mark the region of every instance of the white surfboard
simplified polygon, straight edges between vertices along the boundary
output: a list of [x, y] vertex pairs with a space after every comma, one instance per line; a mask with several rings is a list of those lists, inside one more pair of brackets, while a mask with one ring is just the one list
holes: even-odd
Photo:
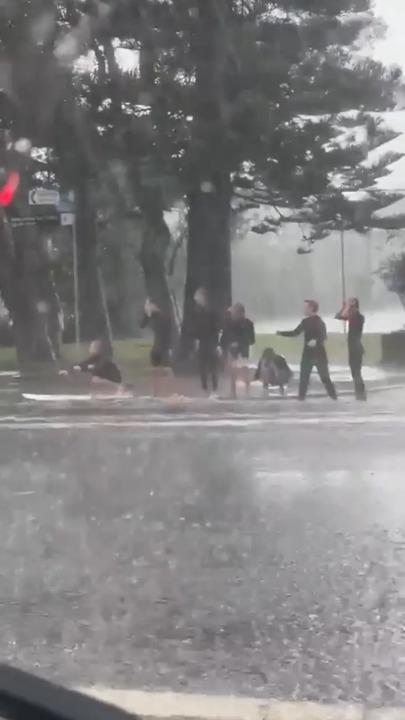
[[111, 395], [102, 394], [97, 394], [92, 395], [88, 394], [76, 395], [46, 394], [23, 393], [23, 398], [26, 400], [38, 402], [67, 402], [71, 401], [78, 402], [86, 402], [96, 400], [127, 400], [133, 398], [133, 395], [128, 394], [124, 395], [110, 394]]

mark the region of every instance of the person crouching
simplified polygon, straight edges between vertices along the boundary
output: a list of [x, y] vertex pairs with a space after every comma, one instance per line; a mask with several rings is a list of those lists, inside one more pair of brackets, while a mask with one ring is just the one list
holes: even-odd
[[[89, 349], [89, 355], [87, 359], [73, 366], [73, 372], [87, 373], [90, 374], [92, 384], [96, 385], [98, 391], [114, 391], [118, 394], [122, 393], [124, 389], [120, 370], [111, 358], [105, 347], [105, 343], [101, 340], [95, 340], [91, 342]], [[69, 374], [67, 370], [63, 370], [58, 374], [67, 376]]]
[[263, 353], [258, 365], [255, 375], [255, 380], [259, 380], [262, 382], [264, 395], [268, 397], [269, 387], [278, 387], [281, 396], [285, 396], [288, 385], [292, 378], [293, 374], [286, 360], [283, 356], [276, 353], [273, 348], [266, 348]]

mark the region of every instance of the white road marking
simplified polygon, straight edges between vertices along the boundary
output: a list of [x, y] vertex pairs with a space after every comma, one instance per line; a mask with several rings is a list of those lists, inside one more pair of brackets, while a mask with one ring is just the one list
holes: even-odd
[[0, 429], [13, 429], [34, 430], [53, 429], [57, 430], [74, 429], [96, 429], [101, 427], [106, 428], [132, 429], [189, 428], [202, 428], [209, 427], [213, 428], [236, 427], [245, 427], [260, 426], [267, 422], [260, 419], [249, 419], [193, 420], [189, 419], [179, 420], [169, 420], [165, 419], [159, 420], [125, 420], [99, 419], [93, 421], [78, 419], [66, 421], [67, 420], [49, 420], [45, 418], [34, 420], [28, 419], [25, 421], [17, 420], [12, 422], [8, 421], [4, 422], [0, 419]]
[[95, 687], [81, 691], [148, 720], [405, 720], [405, 710], [387, 708], [379, 710], [368, 710], [361, 704], [324, 704], [309, 702], [295, 702], [267, 700], [233, 696], [219, 696], [135, 691], [127, 690], [116, 690]]
[[326, 425], [330, 427], [345, 426], [387, 426], [392, 425], [405, 426], [405, 415], [381, 412], [368, 415], [356, 415], [350, 412], [344, 413], [304, 414], [300, 415], [276, 414], [233, 414], [218, 416], [200, 413], [186, 414], [181, 413], [165, 414], [156, 413], [127, 416], [97, 415], [96, 412], [90, 416], [80, 416], [68, 417], [61, 415], [55, 417], [38, 415], [33, 417], [9, 416], [0, 417], [0, 429], [11, 429], [34, 430], [52, 429], [56, 430], [77, 429], [89, 430], [101, 428], [138, 429], [188, 429], [253, 428], [273, 426], [284, 426], [317, 427]]

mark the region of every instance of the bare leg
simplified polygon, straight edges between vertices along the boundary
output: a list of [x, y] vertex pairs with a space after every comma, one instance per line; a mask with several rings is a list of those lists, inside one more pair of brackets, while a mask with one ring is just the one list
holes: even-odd
[[169, 397], [180, 394], [178, 392], [176, 378], [173, 372], [172, 368], [168, 367], [164, 369], [164, 381], [165, 385], [166, 393]]
[[231, 392], [230, 393], [232, 399], [236, 399], [237, 397], [237, 387], [238, 373], [238, 369], [231, 364], [230, 367]]
[[247, 397], [249, 397], [250, 393], [250, 370], [248, 366], [244, 366], [246, 367], [241, 368], [241, 378], [245, 385], [245, 392]]
[[157, 367], [153, 367], [155, 368], [152, 368], [151, 382], [152, 386], [152, 395], [155, 399], [156, 398], [160, 396], [160, 385], [161, 373], [161, 369]]

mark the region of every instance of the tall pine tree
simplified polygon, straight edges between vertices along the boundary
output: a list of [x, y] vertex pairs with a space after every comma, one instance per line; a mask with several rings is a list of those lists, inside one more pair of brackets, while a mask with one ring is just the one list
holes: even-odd
[[[279, 0], [272, 2], [241, 0], [209, 0], [153, 3], [143, 3], [143, 12], [149, 12], [152, 34], [154, 78], [151, 87], [151, 117], [155, 133], [154, 140], [161, 156], [179, 179], [188, 205], [188, 259], [183, 328], [186, 346], [191, 322], [194, 290], [201, 284], [207, 287], [217, 308], [222, 311], [231, 300], [231, 206], [233, 194], [248, 181], [251, 187], [265, 192], [268, 199], [302, 207], [308, 197], [325, 193], [332, 173], [347, 166], [348, 154], [334, 144], [336, 114], [362, 106], [368, 110], [381, 110], [394, 105], [393, 93], [397, 79], [379, 64], [356, 54], [355, 45], [361, 34], [373, 28], [372, 3], [367, 0]], [[353, 153], [349, 165], [357, 161]]]

